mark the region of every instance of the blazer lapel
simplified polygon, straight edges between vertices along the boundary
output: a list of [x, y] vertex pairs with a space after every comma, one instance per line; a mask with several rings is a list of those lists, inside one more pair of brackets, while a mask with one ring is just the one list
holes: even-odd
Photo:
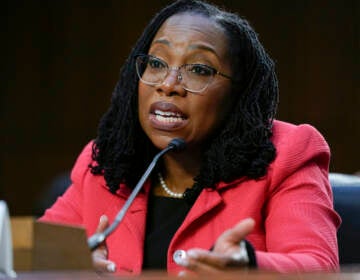
[[202, 191], [192, 207], [189, 212], [184, 221], [176, 233], [173, 239], [177, 238], [184, 233], [188, 229], [192, 227], [190, 226], [194, 223], [204, 215], [211, 211], [222, 204], [223, 200], [221, 196], [217, 190], [207, 190], [202, 190]]

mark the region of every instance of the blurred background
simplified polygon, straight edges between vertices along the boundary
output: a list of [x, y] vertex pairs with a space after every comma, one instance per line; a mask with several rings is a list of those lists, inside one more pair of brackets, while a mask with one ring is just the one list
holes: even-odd
[[[96, 137], [98, 121], [109, 105], [111, 93], [118, 78], [119, 70], [135, 42], [152, 16], [162, 7], [172, 1], [158, 0], [123, 0], [82, 1], [76, 0], [48, 1], [44, 0], [6, 0], [2, 11], [5, 22], [5, 34], [1, 43], [4, 65], [0, 113], [1, 133], [0, 176], [0, 198], [8, 203], [11, 215], [33, 215], [37, 204], [54, 179], [70, 170], [77, 156], [87, 142]], [[358, 0], [327, 1], [323, 0], [233, 0], [213, 2], [247, 18], [256, 30], [262, 42], [277, 64], [277, 71], [280, 83], [280, 101], [277, 119], [297, 123], [311, 123], [326, 137], [332, 151], [332, 160], [330, 168], [331, 172], [354, 173], [360, 170], [360, 122], [359, 65], [360, 5]]]

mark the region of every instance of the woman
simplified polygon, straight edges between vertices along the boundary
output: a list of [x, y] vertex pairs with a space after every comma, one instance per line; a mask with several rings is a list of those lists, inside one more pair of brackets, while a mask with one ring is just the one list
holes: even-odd
[[97, 138], [87, 145], [79, 157], [72, 172], [72, 186], [45, 214], [42, 220], [85, 226], [89, 235], [103, 231], [121, 208], [154, 155], [176, 137], [184, 139], [187, 145], [183, 151], [166, 154], [131, 206], [122, 223], [93, 254], [94, 264], [98, 270], [138, 274], [144, 269], [166, 268], [173, 273], [189, 270], [201, 273], [221, 271], [231, 267], [255, 266], [262, 269], [284, 272], [293, 271], [338, 270], [336, 231], [340, 221], [332, 206], [332, 195], [328, 180], [329, 149], [321, 135], [309, 125], [298, 126], [274, 120], [278, 97], [278, 85], [273, 62], [266, 53], [253, 30], [245, 20], [200, 1], [179, 0], [160, 11], [149, 24], [133, 49], [121, 71], [121, 76], [113, 94], [111, 106], [101, 121]]

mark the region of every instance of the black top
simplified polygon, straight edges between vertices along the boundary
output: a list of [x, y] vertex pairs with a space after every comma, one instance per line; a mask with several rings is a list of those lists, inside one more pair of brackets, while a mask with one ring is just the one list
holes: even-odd
[[186, 201], [187, 200], [183, 199], [151, 195], [149, 199], [146, 230], [144, 246], [144, 252], [143, 269], [166, 269], [167, 263], [167, 252], [171, 239], [184, 220], [191, 207]]
[[[189, 211], [192, 206], [194, 199], [189, 200], [186, 196], [182, 199], [160, 196], [150, 195], [149, 199], [147, 219], [146, 232], [144, 246], [144, 250], [143, 269], [166, 269], [167, 265], [167, 251], [173, 236], [184, 220]], [[257, 264], [254, 247], [246, 240], [246, 248], [249, 259], [248, 267], [257, 268]], [[189, 196], [196, 199], [196, 196]]]

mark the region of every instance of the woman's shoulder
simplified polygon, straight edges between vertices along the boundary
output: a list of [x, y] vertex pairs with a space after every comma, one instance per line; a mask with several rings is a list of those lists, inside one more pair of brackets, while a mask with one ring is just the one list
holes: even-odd
[[272, 190], [278, 190], [278, 187], [287, 185], [282, 183], [288, 178], [292, 177], [293, 183], [297, 180], [305, 180], [311, 177], [316, 178], [323, 181], [327, 180], [327, 175], [330, 159], [330, 152], [329, 147], [324, 138], [318, 130], [309, 124], [303, 124], [297, 125], [280, 121], [274, 121], [272, 141], [276, 149], [276, 157], [269, 167], [267, 175], [274, 189]]
[[308, 144], [316, 144], [316, 146], [322, 146], [326, 149], [328, 146], [326, 141], [320, 132], [313, 126], [309, 124], [300, 124], [298, 125], [286, 122], [275, 120], [273, 124], [272, 133], [273, 133], [272, 137], [272, 141], [276, 147], [285, 145], [288, 146], [292, 146], [296, 149], [295, 144], [300, 145], [300, 147], [304, 146], [308, 146]]
[[276, 120], [273, 125], [273, 130], [272, 141], [276, 148], [276, 157], [274, 164], [286, 165], [301, 164], [301, 162], [305, 162], [315, 158], [317, 158], [325, 163], [329, 161], [330, 153], [329, 147], [326, 141], [320, 132], [314, 127], [308, 124], [302, 124], [298, 125]]
[[284, 134], [292, 133], [311, 134], [315, 132], [316, 133], [320, 134], [320, 132], [313, 126], [309, 124], [305, 123], [300, 124], [296, 124], [288, 122], [278, 120], [274, 120], [272, 130], [274, 135], [277, 136]]
[[90, 140], [82, 149], [82, 150], [79, 155], [77, 159], [77, 161], [88, 160], [86, 161], [91, 160], [92, 156], [93, 147], [94, 143], [94, 140]]

